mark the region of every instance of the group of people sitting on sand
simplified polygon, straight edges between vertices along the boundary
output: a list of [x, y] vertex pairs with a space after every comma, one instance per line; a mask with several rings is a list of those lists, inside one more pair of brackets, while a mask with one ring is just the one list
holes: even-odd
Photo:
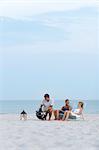
[[[50, 98], [50, 95], [49, 94], [45, 94], [44, 96], [44, 100], [42, 101], [41, 106], [39, 110], [38, 112], [37, 110], [36, 116], [40, 119], [45, 120], [49, 119], [47, 120], [51, 120], [53, 114], [54, 118], [54, 120], [62, 120], [62, 121], [70, 119], [75, 119], [83, 117], [81, 118], [84, 119], [83, 115], [83, 111], [84, 103], [80, 101], [79, 103], [78, 101], [78, 105], [76, 109], [74, 109], [70, 106], [69, 101], [69, 99], [67, 99], [65, 100], [65, 104], [62, 108], [58, 110], [54, 110], [53, 106], [53, 102]], [[20, 115], [20, 119], [22, 120], [22, 117], [25, 121], [27, 118], [27, 114], [24, 110]]]

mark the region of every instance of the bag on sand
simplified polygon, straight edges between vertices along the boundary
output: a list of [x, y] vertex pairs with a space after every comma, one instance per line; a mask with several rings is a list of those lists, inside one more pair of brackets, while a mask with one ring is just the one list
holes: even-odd
[[47, 114], [47, 112], [44, 112], [42, 108], [45, 106], [43, 105], [42, 104], [37, 112], [36, 110], [36, 115], [38, 119], [42, 120], [46, 120]]

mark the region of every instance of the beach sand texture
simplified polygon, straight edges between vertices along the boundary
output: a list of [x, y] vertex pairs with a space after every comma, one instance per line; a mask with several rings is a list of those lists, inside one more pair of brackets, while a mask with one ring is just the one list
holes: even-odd
[[95, 150], [99, 150], [99, 115], [86, 115], [85, 117], [85, 121], [63, 121], [65, 122], [59, 121], [42, 121], [38, 120], [35, 116], [29, 116], [29, 120], [25, 121], [20, 121], [18, 115], [10, 115], [2, 114], [4, 115], [0, 115], [0, 150], [45, 150], [43, 149], [50, 150]]

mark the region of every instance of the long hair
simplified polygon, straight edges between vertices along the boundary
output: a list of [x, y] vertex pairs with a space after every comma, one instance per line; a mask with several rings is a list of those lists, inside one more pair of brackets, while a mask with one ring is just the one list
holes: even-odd
[[79, 104], [80, 104], [82, 109], [84, 108], [84, 103], [80, 101]]

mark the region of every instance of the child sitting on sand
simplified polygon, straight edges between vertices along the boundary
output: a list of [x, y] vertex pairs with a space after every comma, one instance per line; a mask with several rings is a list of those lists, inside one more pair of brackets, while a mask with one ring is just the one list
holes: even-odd
[[20, 120], [27, 120], [27, 113], [23, 110], [20, 115]]
[[78, 102], [78, 108], [77, 109], [73, 109], [70, 111], [65, 111], [64, 115], [62, 120], [65, 121], [63, 120], [68, 120], [68, 119], [73, 117], [78, 118], [80, 118], [82, 115], [83, 120], [84, 118], [82, 113], [83, 111], [84, 103], [82, 102]]

